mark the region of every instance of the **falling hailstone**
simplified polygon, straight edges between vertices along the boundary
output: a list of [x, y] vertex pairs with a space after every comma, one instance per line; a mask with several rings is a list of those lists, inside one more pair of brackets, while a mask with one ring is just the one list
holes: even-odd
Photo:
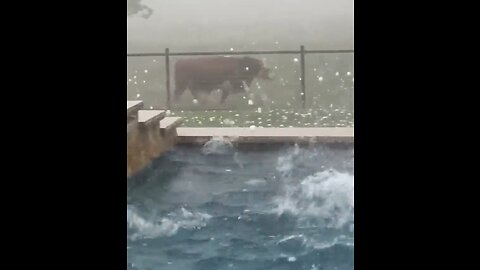
[[194, 104], [198, 104], [198, 100], [197, 99], [193, 99], [192, 101]]
[[138, 92], [136, 96], [138, 99], [140, 96], [140, 94]]
[[293, 60], [294, 62], [298, 62], [300, 60], [298, 58], [294, 58]]
[[250, 128], [250, 130], [253, 130], [257, 127], [255, 125], [251, 125]]
[[262, 110], [260, 106], [257, 110], [258, 113], [262, 113]]
[[253, 105], [253, 103], [254, 105], [253, 100], [249, 99], [248, 102], [249, 105]]

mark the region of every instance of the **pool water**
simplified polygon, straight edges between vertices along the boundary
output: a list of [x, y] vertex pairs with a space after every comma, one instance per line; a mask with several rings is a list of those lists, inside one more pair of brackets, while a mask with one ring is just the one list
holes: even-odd
[[156, 160], [138, 177], [130, 179], [127, 188], [127, 269], [194, 269], [203, 270], [226, 269], [318, 269], [353, 269], [353, 256], [354, 248], [353, 237], [354, 223], [353, 184], [353, 145], [336, 147], [317, 145], [307, 147], [291, 146], [274, 147], [260, 150], [237, 149], [227, 141], [216, 139], [201, 147], [177, 147], [166, 155]]

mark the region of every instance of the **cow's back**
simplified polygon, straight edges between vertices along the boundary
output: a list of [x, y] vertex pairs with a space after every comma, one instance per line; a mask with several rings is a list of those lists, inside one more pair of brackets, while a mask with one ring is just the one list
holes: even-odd
[[232, 77], [235, 72], [238, 68], [238, 60], [230, 57], [205, 57], [201, 58], [182, 59], [177, 62], [175, 66], [175, 73], [176, 79], [199, 81], [205, 82], [220, 83]]

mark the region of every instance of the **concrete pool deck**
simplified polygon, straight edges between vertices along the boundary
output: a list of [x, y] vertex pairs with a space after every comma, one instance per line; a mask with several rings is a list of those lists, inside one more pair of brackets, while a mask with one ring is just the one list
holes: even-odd
[[199, 128], [177, 127], [178, 138], [177, 143], [204, 143], [213, 138], [220, 137], [232, 138], [235, 142], [242, 143], [274, 143], [283, 142], [287, 143], [302, 142], [316, 142], [320, 143], [337, 142], [353, 143], [354, 139], [354, 128]]

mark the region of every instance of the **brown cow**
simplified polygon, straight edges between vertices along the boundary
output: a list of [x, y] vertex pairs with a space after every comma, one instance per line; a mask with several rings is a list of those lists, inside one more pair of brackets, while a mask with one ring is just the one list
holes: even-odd
[[[175, 65], [175, 85], [174, 95], [176, 102], [188, 87], [194, 97], [197, 98], [200, 93], [210, 94], [213, 90], [222, 89], [222, 95], [220, 103], [224, 103], [230, 93], [239, 93], [245, 91], [244, 82], [249, 88], [254, 78], [269, 79], [269, 69], [264, 67], [263, 62], [257, 59], [250, 57], [218, 57], [209, 57], [185, 59], [179, 60]], [[231, 84], [229, 88], [224, 86], [227, 83]]]

